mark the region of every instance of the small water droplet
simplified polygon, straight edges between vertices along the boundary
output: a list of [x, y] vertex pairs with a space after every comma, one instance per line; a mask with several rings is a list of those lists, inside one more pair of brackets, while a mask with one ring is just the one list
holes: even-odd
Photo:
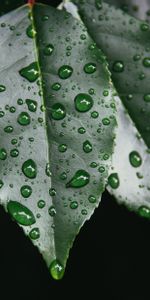
[[92, 108], [93, 104], [93, 100], [91, 96], [87, 94], [83, 93], [81, 93], [76, 96], [74, 102], [75, 100], [75, 107], [77, 111], [82, 112], [86, 112], [90, 110]]
[[116, 61], [115, 63], [114, 61], [113, 68], [112, 66], [113, 71], [119, 73], [124, 71], [124, 65], [122, 61]]
[[51, 276], [54, 278], [52, 279], [58, 280], [62, 279], [62, 278], [64, 274], [64, 268], [60, 263], [58, 260], [54, 260], [51, 264], [50, 266], [50, 270]]
[[6, 126], [4, 129], [5, 132], [8, 133], [12, 133], [13, 131], [13, 127], [11, 126]]
[[142, 162], [142, 159], [140, 155], [137, 151], [132, 151], [129, 155], [129, 160], [131, 164], [133, 167], [137, 167], [141, 166]]
[[70, 208], [73, 209], [77, 209], [78, 207], [78, 202], [76, 201], [72, 201], [70, 204]]
[[28, 107], [29, 111], [34, 112], [36, 112], [37, 108], [37, 102], [35, 100], [27, 99], [26, 98], [26, 103]]
[[66, 114], [65, 107], [60, 103], [56, 103], [52, 106], [51, 111], [51, 117], [55, 120], [61, 120], [65, 118]]
[[27, 198], [31, 196], [32, 192], [32, 188], [28, 185], [23, 185], [20, 190], [21, 194], [24, 198]]
[[94, 73], [96, 70], [96, 64], [94, 63], [87, 63], [84, 67], [84, 69], [85, 73], [90, 74]]
[[112, 187], [110, 188], [117, 189], [119, 187], [120, 181], [119, 183], [119, 178], [117, 173], [112, 173], [108, 178], [108, 184]]
[[66, 172], [62, 172], [59, 177], [61, 180], [66, 180], [67, 179], [67, 175]]
[[0, 111], [0, 118], [1, 118], [5, 115], [4, 111]]
[[26, 79], [30, 82], [33, 82], [38, 79], [39, 75], [39, 70], [38, 63], [36, 62], [34, 62], [32, 63], [26, 67], [22, 69], [19, 71], [20, 75]]
[[0, 160], [5, 160], [7, 157], [7, 153], [5, 149], [3, 148], [1, 148], [0, 151]]
[[105, 171], [105, 167], [104, 166], [100, 166], [98, 169], [98, 170], [100, 173], [104, 173]]
[[95, 168], [97, 167], [97, 163], [95, 162], [91, 162], [90, 165], [90, 167]]
[[6, 87], [4, 85], [0, 85], [0, 92], [2, 92], [6, 91]]
[[110, 120], [107, 118], [103, 118], [102, 121], [103, 125], [109, 126], [108, 125], [110, 124]]
[[150, 57], [145, 57], [143, 60], [143, 65], [146, 67], [150, 67]]
[[149, 29], [149, 25], [145, 23], [143, 23], [140, 25], [140, 29], [143, 31], [147, 31]]
[[91, 117], [95, 119], [98, 118], [99, 114], [97, 111], [93, 111], [91, 114]]
[[48, 177], [52, 177], [51, 176], [50, 164], [48, 163], [47, 162], [45, 172]]
[[70, 77], [72, 75], [73, 71], [72, 67], [67, 65], [64, 65], [60, 67], [58, 71], [58, 74], [61, 79], [66, 79]]
[[61, 84], [56, 82], [56, 84], [55, 82], [52, 86], [52, 89], [56, 91], [60, 90], [61, 86]]
[[32, 240], [36, 240], [40, 238], [40, 232], [39, 228], [35, 227], [37, 228], [34, 228], [30, 231], [29, 236]]
[[87, 139], [83, 144], [83, 149], [85, 153], [88, 153], [92, 151], [92, 145]]
[[0, 190], [2, 188], [4, 184], [2, 180], [0, 180]]
[[101, 0], [95, 0], [95, 6], [97, 10], [103, 9], [102, 8], [102, 4]]
[[12, 139], [11, 142], [12, 145], [18, 144], [16, 143], [18, 142], [17, 139]]
[[78, 133], [83, 134], [87, 131], [86, 130], [84, 127], [80, 127], [79, 129], [78, 127]]
[[22, 166], [22, 171], [26, 177], [33, 179], [34, 178], [37, 176], [37, 167], [35, 163], [32, 159], [29, 159], [25, 161]]
[[31, 25], [33, 24], [30, 24], [27, 29], [26, 32], [27, 36], [30, 38], [34, 38], [36, 36], [36, 32], [33, 26]]
[[150, 102], [150, 93], [146, 94], [144, 96], [144, 101], [146, 102]]
[[44, 200], [39, 200], [37, 204], [40, 209], [44, 208], [46, 204]]
[[19, 105], [23, 105], [23, 100], [19, 98], [17, 101], [18, 106]]
[[86, 209], [82, 209], [81, 212], [82, 215], [87, 215], [87, 210]]
[[141, 59], [141, 55], [137, 54], [133, 56], [133, 60], [135, 61], [139, 61]]
[[54, 188], [50, 188], [49, 191], [49, 195], [51, 196], [55, 196], [56, 194], [56, 190]]
[[48, 211], [50, 216], [53, 217], [56, 215], [56, 211], [54, 206], [53, 205], [51, 206], [50, 207]]
[[49, 56], [53, 53], [54, 49], [54, 46], [51, 44], [47, 44], [49, 45], [46, 45], [43, 51], [44, 55]]
[[42, 21], [46, 21], [50, 18], [49, 17], [48, 15], [44, 15], [43, 17], [42, 15]]
[[9, 110], [11, 113], [15, 113], [16, 112], [16, 108], [13, 106], [12, 105], [9, 109]]
[[88, 184], [90, 180], [90, 176], [88, 172], [84, 170], [78, 170], [71, 179], [66, 185], [67, 188], [71, 187], [78, 188], [83, 187]]
[[29, 125], [31, 120], [29, 114], [26, 112], [21, 112], [18, 117], [17, 120], [18, 123], [23, 126]]
[[62, 144], [58, 146], [59, 153], [60, 152], [66, 152], [67, 148], [67, 145], [66, 144]]
[[13, 157], [18, 157], [19, 153], [18, 149], [14, 148], [16, 149], [12, 149], [10, 152], [10, 156]]
[[95, 203], [96, 201], [96, 197], [92, 195], [91, 194], [88, 198], [89, 202], [91, 203]]
[[29, 226], [35, 223], [36, 222], [35, 218], [33, 214], [27, 207], [16, 201], [9, 201], [7, 207], [8, 211], [14, 220], [18, 222], [20, 224], [25, 226]]
[[150, 209], [146, 206], [140, 206], [138, 210], [139, 215], [142, 217], [148, 218], [149, 220], [150, 216]]

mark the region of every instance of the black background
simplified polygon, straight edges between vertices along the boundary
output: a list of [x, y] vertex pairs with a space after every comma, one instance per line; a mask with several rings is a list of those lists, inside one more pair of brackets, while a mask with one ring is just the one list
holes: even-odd
[[[150, 275], [150, 225], [149, 221], [140, 218], [135, 214], [130, 212], [124, 207], [120, 206], [116, 203], [115, 199], [105, 192], [102, 198], [102, 202], [99, 208], [95, 212], [90, 221], [86, 222], [76, 239], [69, 258], [65, 275], [61, 281], [56, 282], [50, 276], [46, 266], [36, 248], [31, 243], [28, 238], [23, 235], [22, 231], [15, 223], [11, 221], [7, 214], [0, 207], [0, 299], [38, 299], [46, 300], [51, 299], [77, 299], [89, 297], [93, 300], [98, 299], [107, 300], [150, 300]], [[50, 1], [42, 1], [42, 3], [57, 4], [61, 1]]]

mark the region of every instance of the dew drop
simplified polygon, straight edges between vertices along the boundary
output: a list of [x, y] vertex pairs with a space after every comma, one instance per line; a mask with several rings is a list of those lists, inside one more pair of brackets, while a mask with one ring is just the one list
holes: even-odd
[[40, 209], [44, 208], [46, 204], [44, 200], [39, 200], [37, 204]]
[[93, 111], [91, 114], [91, 117], [95, 119], [98, 118], [99, 114], [97, 111]]
[[26, 177], [31, 178], [31, 179], [36, 177], [37, 175], [37, 167], [35, 163], [32, 159], [29, 159], [23, 163], [22, 167], [22, 171]]
[[31, 120], [30, 121], [30, 117], [28, 113], [26, 112], [21, 112], [18, 117], [17, 120], [18, 123], [23, 126], [29, 125]]
[[8, 133], [12, 133], [13, 131], [13, 127], [11, 126], [6, 126], [4, 129], [5, 132]]
[[105, 171], [105, 167], [104, 166], [100, 166], [98, 170], [100, 173], [104, 173]]
[[52, 177], [51, 176], [50, 164], [48, 162], [46, 165], [45, 172], [48, 177]]
[[3, 148], [1, 148], [0, 151], [0, 160], [6, 160], [7, 156], [7, 153], [5, 149]]
[[146, 94], [144, 96], [144, 101], [146, 102], [150, 102], [150, 93]]
[[54, 49], [54, 46], [51, 44], [47, 44], [49, 45], [46, 45], [43, 51], [44, 55], [49, 56], [53, 53]]
[[140, 29], [143, 31], [147, 31], [149, 29], [149, 25], [145, 23], [143, 23], [140, 25]]
[[58, 146], [59, 153], [60, 152], [66, 152], [67, 148], [67, 145], [66, 144], [62, 144]]
[[56, 211], [54, 206], [53, 205], [51, 206], [50, 207], [48, 211], [50, 216], [53, 217], [56, 215]]
[[110, 124], [110, 120], [107, 118], [103, 118], [102, 121], [103, 125], [108, 126]]
[[61, 84], [56, 82], [56, 84], [55, 82], [52, 86], [52, 89], [56, 91], [60, 90], [61, 86]]
[[143, 60], [143, 65], [146, 67], [150, 67], [150, 57], [145, 57]]
[[61, 103], [57, 103], [53, 105], [51, 109], [51, 115], [52, 119], [57, 120], [61, 120], [65, 118], [66, 114], [65, 108]]
[[92, 145], [87, 139], [83, 144], [83, 149], [85, 153], [88, 153], [92, 151]]
[[33, 228], [29, 233], [29, 237], [33, 240], [36, 240], [40, 238], [40, 232], [39, 228], [35, 227], [37, 228]]
[[0, 111], [0, 118], [1, 118], [5, 115], [4, 111]]
[[6, 89], [7, 88], [3, 85], [0, 85], [0, 92], [4, 92]]
[[116, 61], [115, 63], [114, 61], [113, 68], [112, 66], [113, 71], [119, 73], [124, 71], [124, 65], [122, 61]]
[[56, 190], [54, 188], [50, 188], [49, 191], [49, 195], [51, 196], [55, 196], [56, 194]]
[[86, 130], [84, 127], [80, 127], [79, 129], [78, 127], [78, 133], [83, 134], [87, 131]]
[[51, 263], [50, 268], [50, 273], [53, 278], [53, 279], [58, 280], [62, 279], [62, 278], [64, 274], [64, 267], [60, 264], [58, 260], [55, 260]]
[[131, 164], [133, 167], [137, 167], [141, 166], [142, 162], [142, 159], [140, 155], [137, 151], [132, 151], [129, 155], [129, 160]]
[[23, 185], [20, 190], [21, 194], [24, 198], [27, 198], [31, 196], [32, 192], [32, 188], [28, 185]]
[[73, 209], [77, 209], [78, 207], [78, 202], [76, 201], [72, 201], [70, 204], [70, 208]]
[[30, 82], [33, 82], [37, 80], [39, 76], [39, 70], [38, 63], [36, 62], [34, 62], [32, 63], [26, 67], [22, 69], [19, 71], [20, 75], [26, 79]]
[[66, 185], [67, 188], [71, 187], [78, 188], [82, 187], [88, 184], [90, 180], [90, 176], [89, 173], [84, 170], [80, 170], [76, 171], [76, 172], [72, 178]]
[[119, 178], [117, 173], [112, 173], [108, 178], [108, 184], [112, 187], [110, 188], [117, 189], [119, 187], [120, 181], [119, 183]]
[[84, 69], [85, 73], [90, 74], [94, 73], [96, 70], [96, 64], [92, 63], [87, 63], [84, 67]]
[[89, 202], [91, 203], [95, 203], [96, 201], [96, 197], [92, 195], [91, 194], [88, 198]]
[[90, 110], [92, 108], [93, 104], [93, 100], [91, 96], [87, 94], [83, 93], [81, 93], [76, 96], [74, 102], [75, 100], [75, 107], [77, 111], [82, 112], [86, 112]]
[[73, 71], [72, 67], [67, 65], [64, 65], [60, 67], [58, 71], [58, 74], [61, 79], [66, 79], [70, 77], [72, 75]]
[[146, 206], [140, 206], [138, 210], [138, 212], [141, 217], [150, 218], [150, 209]]
[[18, 222], [20, 224], [25, 226], [29, 226], [35, 223], [36, 222], [35, 218], [33, 214], [27, 207], [16, 201], [9, 201], [7, 207], [8, 211], [14, 220]]
[[62, 172], [59, 177], [61, 180], [66, 180], [67, 179], [67, 175], [66, 172]]
[[12, 149], [10, 152], [10, 156], [16, 158], [14, 157], [18, 157], [19, 153], [18, 149], [14, 148], [16, 149]]
[[37, 102], [35, 100], [27, 99], [26, 98], [26, 103], [28, 107], [28, 110], [32, 112], [36, 112], [37, 108]]
[[23, 105], [23, 100], [19, 98], [17, 101], [18, 106], [19, 105]]
[[87, 215], [87, 210], [86, 209], [82, 209], [81, 212], [82, 215]]
[[26, 32], [27, 36], [30, 38], [34, 38], [36, 36], [36, 32], [33, 26], [31, 25], [33, 24], [30, 24], [27, 29]]
[[95, 6], [97, 10], [99, 10], [103, 7], [102, 6], [101, 0], [95, 0]]

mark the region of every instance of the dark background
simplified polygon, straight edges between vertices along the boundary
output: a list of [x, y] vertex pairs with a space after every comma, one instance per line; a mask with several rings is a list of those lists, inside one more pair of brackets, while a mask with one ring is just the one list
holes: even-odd
[[[130, 212], [124, 207], [120, 206], [116, 203], [115, 199], [105, 192], [103, 196], [101, 205], [95, 212], [90, 221], [86, 222], [75, 242], [69, 258], [65, 275], [61, 281], [57, 282], [52, 279], [46, 266], [37, 250], [23, 234], [21, 229], [15, 223], [11, 221], [8, 215], [0, 207], [0, 299], [30, 299], [44, 300], [53, 299], [77, 299], [89, 297], [93, 300], [97, 299], [108, 300], [150, 300], [150, 294], [149, 288], [150, 282], [150, 222], [139, 217], [135, 214]], [[61, 1], [52, 1], [41, 1], [44, 3], [57, 4]]]

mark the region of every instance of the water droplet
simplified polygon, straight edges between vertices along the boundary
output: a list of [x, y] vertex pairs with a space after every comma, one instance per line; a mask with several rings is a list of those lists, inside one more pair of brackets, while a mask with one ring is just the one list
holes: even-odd
[[1, 148], [0, 151], [0, 160], [5, 160], [7, 157], [7, 153], [5, 149], [3, 148]]
[[131, 164], [133, 167], [137, 167], [141, 166], [142, 162], [142, 159], [140, 155], [137, 151], [132, 151], [129, 155], [129, 160]]
[[29, 111], [34, 112], [36, 112], [37, 108], [37, 102], [35, 100], [27, 99], [26, 98], [26, 103], [28, 107]]
[[150, 67], [150, 57], [145, 57], [143, 60], [143, 65], [146, 67]]
[[90, 167], [95, 168], [97, 167], [97, 163], [95, 162], [91, 162], [90, 165]]
[[42, 15], [42, 21], [46, 21], [50, 18], [49, 17], [48, 15], [44, 15], [43, 17]]
[[143, 23], [140, 25], [140, 29], [143, 31], [147, 31], [149, 29], [149, 25], [145, 23]]
[[140, 206], [138, 210], [139, 215], [142, 217], [148, 218], [149, 220], [150, 216], [150, 209], [146, 206]]
[[79, 129], [78, 127], [78, 131], [80, 134], [84, 134], [86, 131], [84, 127], [80, 127]]
[[79, 94], [76, 96], [74, 102], [75, 100], [75, 107], [77, 111], [82, 112], [86, 112], [88, 111], [92, 108], [93, 104], [93, 100], [91, 96], [87, 94], [82, 93], [80, 94]]
[[18, 149], [14, 148], [16, 149], [12, 149], [10, 152], [10, 156], [12, 157], [16, 157], [20, 154], [19, 153]]
[[66, 172], [62, 172], [59, 177], [61, 180], [66, 180], [67, 179], [67, 175]]
[[0, 180], [0, 190], [2, 188], [4, 184], [2, 180]]
[[105, 160], [108, 160], [109, 158], [109, 154], [105, 153], [103, 156], [104, 161]]
[[92, 63], [88, 63], [84, 66], [84, 70], [87, 74], [91, 74], [95, 72], [96, 70], [96, 64]]
[[82, 209], [81, 212], [82, 215], [87, 215], [87, 210], [86, 209]]
[[39, 228], [35, 227], [37, 228], [34, 228], [30, 231], [29, 236], [32, 240], [36, 240], [39, 239], [40, 235], [40, 233]]
[[24, 198], [27, 198], [31, 196], [32, 192], [32, 188], [30, 186], [26, 185], [25, 185], [23, 186], [22, 186], [20, 190], [21, 194]]
[[33, 24], [29, 25], [26, 31], [27, 36], [30, 38], [34, 38], [36, 36], [36, 32], [33, 26], [31, 25]]
[[51, 109], [51, 117], [55, 120], [61, 120], [65, 118], [66, 114], [65, 108], [61, 103], [57, 103], [53, 105]]
[[25, 161], [22, 166], [22, 171], [26, 177], [30, 178], [32, 179], [36, 177], [37, 173], [37, 167], [35, 163], [32, 159], [29, 159]]
[[39, 200], [37, 205], [39, 205], [37, 206], [41, 209], [44, 208], [46, 204], [44, 200]]
[[141, 58], [141, 56], [137, 54], [133, 56], [133, 60], [136, 61], [140, 60]]
[[12, 133], [13, 131], [13, 127], [11, 126], [6, 126], [4, 129], [5, 132], [8, 133]]
[[102, 7], [102, 5], [101, 0], [95, 0], [95, 5], [96, 9], [100, 10]]
[[103, 92], [103, 96], [106, 97], [109, 95], [109, 91], [108, 90], [104, 90]]
[[70, 77], [72, 75], [73, 71], [72, 67], [67, 65], [64, 65], [60, 67], [58, 71], [58, 74], [61, 79], [66, 79]]
[[47, 162], [45, 172], [48, 177], [51, 177], [50, 164], [48, 163]]
[[17, 120], [20, 125], [25, 126], [30, 124], [30, 117], [28, 113], [26, 112], [21, 112], [19, 115]]
[[146, 94], [144, 96], [144, 101], [146, 102], [150, 102], [150, 93]]
[[117, 173], [112, 173], [108, 178], [108, 184], [112, 187], [110, 188], [117, 189], [119, 187], [120, 181], [119, 183], [119, 178]]
[[39, 70], [38, 63], [36, 62], [34, 62], [32, 63], [26, 67], [22, 69], [19, 71], [20, 75], [26, 79], [30, 82], [33, 82], [38, 79], [39, 75]]
[[18, 106], [19, 105], [23, 105], [23, 100], [19, 98], [17, 101]]
[[91, 194], [88, 198], [89, 202], [91, 203], [95, 203], [96, 201], [96, 197], [92, 195]]
[[35, 218], [33, 214], [27, 207], [16, 201], [9, 201], [7, 207], [8, 211], [15, 221], [16, 221], [20, 224], [25, 226], [29, 226], [35, 223], [36, 222]]
[[87, 139], [83, 144], [83, 149], [85, 153], [88, 153], [92, 151], [92, 145]]
[[52, 279], [58, 280], [62, 279], [62, 278], [64, 274], [64, 267], [60, 264], [58, 260], [54, 260], [51, 264], [50, 266], [50, 270], [51, 276], [54, 278]]
[[104, 173], [105, 171], [105, 167], [104, 166], [100, 166], [98, 170], [100, 173]]
[[118, 61], [114, 62], [114, 63], [112, 68], [114, 72], [118, 72], [119, 73], [124, 71], [124, 65], [122, 61]]
[[56, 215], [56, 211], [54, 206], [50, 206], [50, 207], [48, 211], [50, 216], [53, 217]]
[[58, 146], [59, 153], [60, 152], [65, 152], [67, 149], [67, 145], [66, 144], [62, 144]]
[[54, 188], [50, 188], [49, 191], [49, 195], [51, 196], [55, 196], [56, 194], [56, 190]]
[[3, 111], [0, 111], [0, 118], [2, 118], [5, 114]]
[[82, 187], [88, 184], [90, 180], [90, 176], [89, 173], [84, 170], [80, 170], [76, 171], [76, 172], [72, 178], [66, 185], [67, 188], [71, 187], [78, 188]]
[[43, 51], [44, 53], [44, 55], [49, 56], [53, 53], [54, 49], [54, 46], [51, 44], [47, 44], [49, 45], [46, 45]]
[[81, 34], [80, 36], [81, 40], [85, 40], [86, 39], [86, 35], [85, 34]]
[[73, 209], [77, 209], [78, 207], [78, 202], [76, 201], [72, 201], [70, 204], [70, 208]]
[[55, 82], [52, 86], [52, 89], [56, 91], [60, 90], [61, 86], [61, 84], [56, 82], [56, 84]]
[[93, 111], [91, 114], [91, 117], [95, 119], [98, 118], [99, 114], [97, 111]]
[[4, 92], [6, 89], [7, 88], [3, 85], [0, 85], [0, 92]]
[[18, 142], [17, 139], [12, 139], [11, 142], [12, 145], [18, 144], [16, 143]]
[[110, 124], [110, 120], [107, 118], [103, 118], [102, 121], [103, 125], [109, 126], [108, 125]]
[[11, 106], [9, 109], [9, 110], [11, 113], [15, 113], [16, 109], [14, 106]]

